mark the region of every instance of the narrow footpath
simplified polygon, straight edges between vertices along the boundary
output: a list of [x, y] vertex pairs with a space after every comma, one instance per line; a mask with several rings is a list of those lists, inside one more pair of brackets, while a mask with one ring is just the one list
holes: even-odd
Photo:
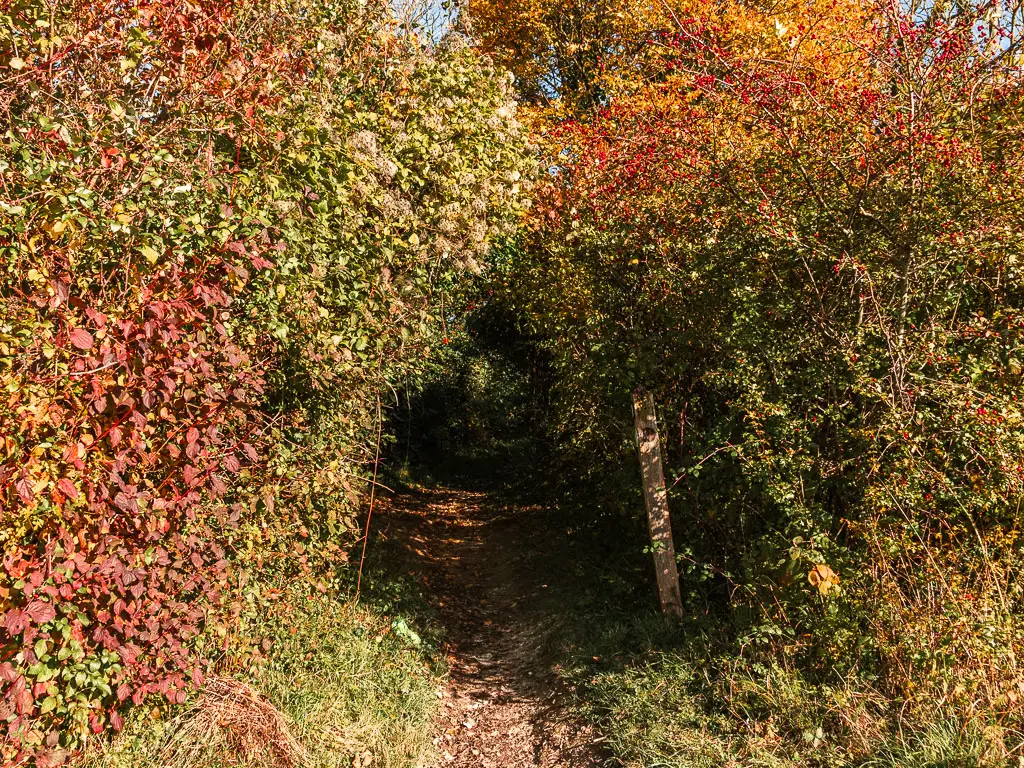
[[435, 735], [439, 766], [490, 768], [587, 768], [605, 765], [596, 749], [596, 734], [567, 715], [545, 652], [557, 638], [557, 616], [551, 615], [548, 591], [554, 587], [529, 555], [530, 521], [536, 509], [503, 505], [482, 493], [449, 489], [433, 490], [423, 489], [394, 497], [384, 504], [379, 524], [382, 535], [405, 550], [411, 571], [421, 580], [444, 625], [451, 674], [443, 698]]

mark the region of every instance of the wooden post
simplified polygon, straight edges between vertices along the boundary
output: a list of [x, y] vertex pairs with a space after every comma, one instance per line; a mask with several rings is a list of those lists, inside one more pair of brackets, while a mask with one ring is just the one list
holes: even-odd
[[652, 395], [639, 386], [633, 393], [635, 423], [650, 536], [662, 611], [682, 618], [683, 612], [679, 581], [674, 549], [655, 408]]

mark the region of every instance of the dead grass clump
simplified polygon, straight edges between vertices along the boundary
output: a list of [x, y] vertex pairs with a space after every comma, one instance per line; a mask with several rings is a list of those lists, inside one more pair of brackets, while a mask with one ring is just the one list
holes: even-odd
[[283, 714], [250, 685], [231, 678], [212, 678], [206, 684], [194, 703], [174, 719], [168, 740], [161, 751], [162, 764], [179, 768], [197, 768], [217, 764], [264, 766], [268, 768], [301, 768], [308, 763], [305, 749], [291, 734], [288, 721]]

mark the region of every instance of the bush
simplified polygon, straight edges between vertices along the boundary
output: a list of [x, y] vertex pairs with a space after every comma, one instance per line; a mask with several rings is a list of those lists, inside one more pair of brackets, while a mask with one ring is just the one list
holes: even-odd
[[1019, 725], [1021, 677], [1015, 663], [1024, 637], [1019, 573], [1022, 416], [1020, 407], [1022, 322], [1022, 91], [1016, 9], [996, 3], [774, 4], [668, 3], [652, 14], [640, 54], [618, 61], [613, 45], [600, 69], [610, 96], [578, 119], [555, 113], [546, 136], [550, 170], [531, 224], [494, 287], [501, 301], [521, 316], [553, 363], [553, 424], [569, 462], [595, 481], [589, 498], [604, 509], [618, 499], [639, 512], [628, 394], [639, 384], [654, 392], [660, 412], [677, 540], [692, 609], [722, 617], [747, 658], [797, 671], [813, 684], [855, 676], [895, 700], [905, 700], [908, 723], [928, 724], [939, 701], [963, 718], [998, 721], [1010, 731]]
[[18, 0], [0, 8], [0, 110], [5, 138], [0, 154], [0, 385], [0, 547], [0, 608], [0, 717], [6, 724], [3, 761], [58, 760], [88, 733], [121, 728], [123, 707], [155, 695], [180, 704], [209, 667], [244, 607], [249, 568], [330, 581], [345, 558], [379, 419], [379, 397], [388, 382], [420, 366], [434, 343], [437, 299], [485, 253], [488, 241], [518, 209], [519, 131], [503, 82], [459, 41], [435, 47], [397, 30], [384, 3], [232, 0], [179, 3]]
[[86, 768], [141, 768], [159, 763], [167, 766], [252, 764], [262, 766], [277, 747], [279, 764], [295, 761], [311, 766], [371, 765], [400, 768], [426, 760], [432, 749], [430, 730], [441, 675], [428, 647], [417, 648], [394, 629], [404, 617], [390, 618], [301, 585], [281, 592], [278, 603], [244, 634], [267, 639], [261, 660], [255, 665], [242, 646], [232, 646], [231, 661], [222, 665], [221, 674], [243, 671], [251, 686], [231, 676], [219, 677], [190, 706], [154, 709], [138, 708], [112, 743], [91, 748], [76, 765]]

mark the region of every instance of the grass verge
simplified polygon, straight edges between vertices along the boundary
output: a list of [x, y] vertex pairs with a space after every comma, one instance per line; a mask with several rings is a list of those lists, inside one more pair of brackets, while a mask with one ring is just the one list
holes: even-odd
[[637, 619], [633, 622], [591, 631], [585, 644], [566, 646], [561, 676], [574, 689], [578, 711], [600, 729], [613, 756], [623, 765], [665, 768], [930, 768], [974, 768], [1010, 765], [994, 728], [978, 721], [963, 722], [936, 710], [926, 723], [902, 720], [898, 703], [857, 682], [840, 685], [810, 684], [794, 671], [766, 667], [720, 651], [721, 645], [696, 627], [685, 633], [685, 641], [665, 641], [665, 632], [654, 631], [655, 641], [641, 649], [646, 630], [660, 618]]
[[301, 583], [282, 590], [273, 610], [263, 613], [260, 622], [249, 622], [234, 645], [261, 649], [254, 653], [246, 651], [244, 662], [230, 651], [219, 672], [190, 704], [179, 708], [139, 707], [127, 720], [124, 730], [111, 742], [94, 746], [77, 762], [81, 768], [218, 768], [238, 765], [322, 768], [410, 768], [428, 765], [431, 752], [430, 730], [443, 670], [432, 647], [414, 628], [413, 618], [386, 612], [372, 602], [357, 605]]
[[[907, 702], [873, 688], [871, 681], [861, 677], [815, 680], [743, 645], [725, 628], [726, 620], [712, 616], [692, 617], [680, 624], [656, 613], [653, 573], [642, 550], [643, 532], [613, 536], [580, 526], [563, 527], [556, 510], [540, 510], [526, 523], [536, 544], [526, 568], [545, 573], [551, 584], [542, 613], [561, 617], [548, 645], [548, 657], [570, 693], [575, 711], [599, 730], [612, 763], [633, 768], [990, 768], [1019, 765], [1012, 731], [980, 713], [971, 720], [943, 708], [938, 701], [927, 711], [908, 712]], [[620, 543], [609, 550], [609, 539]]]

